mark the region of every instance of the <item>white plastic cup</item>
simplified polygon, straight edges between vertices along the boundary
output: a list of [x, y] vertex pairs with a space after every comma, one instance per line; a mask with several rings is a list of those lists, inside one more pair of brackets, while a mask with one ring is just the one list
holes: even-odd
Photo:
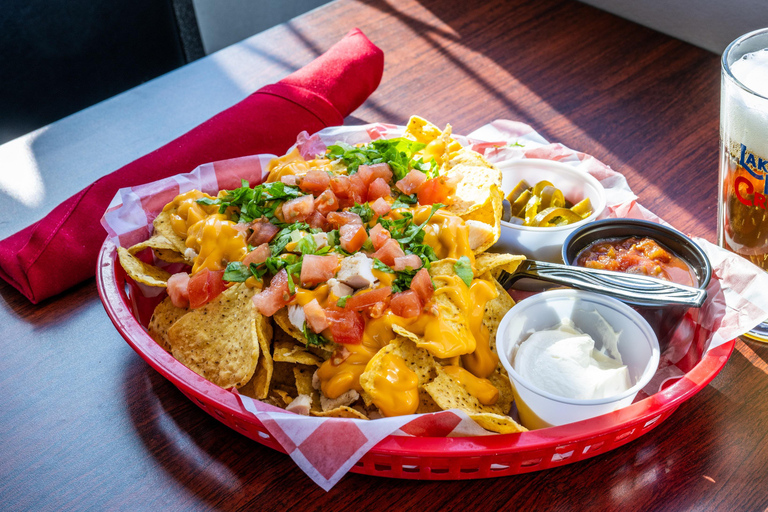
[[560, 162], [543, 159], [523, 159], [500, 162], [495, 164], [502, 173], [502, 189], [505, 196], [523, 179], [533, 186], [540, 181], [545, 180], [549, 181], [557, 188], [562, 191], [565, 198], [575, 204], [588, 197], [594, 212], [585, 219], [569, 225], [550, 227], [530, 227], [502, 221], [500, 239], [494, 246], [494, 251], [515, 254], [522, 254], [531, 259], [556, 263], [562, 263], [561, 250], [563, 243], [570, 233], [580, 226], [595, 220], [602, 214], [607, 202], [605, 190], [596, 178], [569, 165]]
[[[649, 324], [632, 308], [613, 298], [583, 291], [558, 289], [541, 293], [520, 301], [503, 318], [498, 328], [496, 343], [498, 354], [511, 380], [521, 423], [529, 429], [536, 429], [576, 422], [608, 413], [631, 404], [637, 394], [650, 380], [657, 370], [660, 354], [657, 338]], [[595, 349], [603, 348], [603, 340], [593, 312], [599, 313], [618, 334], [618, 350], [630, 374], [631, 388], [616, 396], [600, 399], [583, 400], [561, 397], [540, 389], [525, 380], [514, 370], [511, 360], [515, 347], [529, 336], [531, 332], [555, 328], [565, 319], [570, 319], [577, 328], [595, 339]]]

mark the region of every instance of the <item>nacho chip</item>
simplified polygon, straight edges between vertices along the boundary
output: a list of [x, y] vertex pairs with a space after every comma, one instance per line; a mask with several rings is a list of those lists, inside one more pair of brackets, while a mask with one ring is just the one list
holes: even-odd
[[294, 397], [298, 395], [296, 385], [295, 376], [293, 372], [294, 364], [282, 362], [274, 362], [271, 383], [272, 388], [276, 389], [280, 389], [286, 392], [290, 395]]
[[436, 404], [444, 410], [454, 408], [462, 410], [469, 414], [474, 413], [492, 413], [501, 415], [505, 415], [508, 411], [508, 406], [505, 411], [499, 402], [493, 405], [484, 405], [479, 402], [477, 398], [467, 392], [465, 387], [446, 373], [442, 368], [438, 368], [437, 377], [431, 382], [425, 385], [424, 388], [430, 395]]
[[[491, 351], [496, 353], [496, 338], [499, 324], [504, 315], [514, 306], [515, 302], [508, 293], [495, 279], [492, 278], [498, 292], [498, 297], [487, 302], [482, 324], [489, 330], [489, 340]], [[488, 274], [486, 277], [490, 278]]]
[[136, 254], [147, 248], [152, 248], [155, 255], [162, 260], [171, 263], [191, 263], [186, 259], [182, 253], [179, 253], [175, 245], [164, 236], [156, 232], [150, 239], [130, 247], [128, 250], [132, 255]]
[[478, 425], [487, 430], [503, 434], [515, 433], [528, 431], [528, 429], [519, 424], [510, 417], [508, 416], [489, 413], [477, 413], [473, 414], [468, 414], [470, 418], [475, 421]]
[[303, 365], [295, 365], [293, 369], [296, 387], [298, 395], [307, 395], [311, 397], [311, 411], [321, 411], [320, 394], [312, 385], [312, 377], [316, 369], [316, 367]]
[[[501, 190], [502, 176], [500, 171], [489, 163], [479, 154], [471, 150], [464, 148], [452, 154], [452, 159], [445, 164], [447, 176], [462, 175], [456, 190], [453, 204], [447, 207], [448, 211], [464, 218], [472, 218], [495, 226], [500, 222], [503, 194]], [[479, 210], [477, 215], [469, 217], [468, 214]], [[493, 196], [498, 196], [498, 202], [493, 202]]]
[[414, 115], [410, 117], [405, 130], [405, 136], [418, 142], [426, 144], [438, 138], [442, 132], [437, 126], [422, 118]]
[[368, 420], [369, 418], [363, 413], [353, 408], [346, 406], [342, 406], [329, 411], [319, 411], [311, 410], [309, 415], [319, 417], [327, 417], [344, 418]]
[[277, 325], [286, 333], [303, 344], [307, 344], [307, 340], [303, 333], [290, 322], [288, 314], [288, 307], [283, 307], [275, 313], [272, 317]]
[[[371, 395], [375, 389], [374, 380], [376, 375], [381, 373], [384, 357], [388, 354], [394, 354], [403, 359], [407, 367], [417, 375], [418, 383], [420, 404], [417, 413], [428, 412], [434, 412], [439, 409], [422, 387], [437, 376], [437, 364], [429, 352], [419, 347], [408, 337], [398, 336], [395, 340], [377, 352], [366, 366], [366, 370], [360, 377], [359, 382], [365, 392], [362, 395], [366, 405], [370, 406], [373, 401]], [[396, 325], [392, 327], [413, 335]]]
[[256, 368], [252, 377], [240, 390], [241, 393], [256, 399], [263, 399], [268, 396], [273, 372], [273, 359], [270, 353], [270, 345], [273, 330], [268, 318], [262, 315], [257, 313], [256, 318], [256, 331], [259, 343], [259, 357]]
[[145, 263], [134, 256], [126, 249], [122, 247], [118, 247], [118, 253], [121, 265], [125, 271], [133, 280], [150, 286], [161, 287], [167, 287], [167, 282], [171, 275], [170, 273], [164, 270]]
[[206, 305], [183, 316], [169, 329], [168, 334], [173, 356], [193, 371], [222, 388], [241, 387], [251, 379], [256, 369], [260, 352], [259, 336], [257, 332], [256, 321], [258, 314], [251, 299], [255, 292], [241, 283], [226, 290]]
[[283, 341], [279, 341], [275, 340], [273, 344], [273, 357], [275, 361], [294, 363], [305, 365], [309, 365], [320, 366], [324, 362], [322, 358], [312, 353], [303, 345], [296, 344], [293, 340]]
[[171, 224], [171, 215], [176, 212], [175, 208], [168, 211], [161, 211], [153, 222], [154, 228], [154, 233], [162, 236], [169, 241], [178, 253], [184, 254], [187, 248], [185, 239], [176, 233]]
[[170, 297], [166, 297], [163, 301], [158, 304], [155, 309], [151, 318], [148, 328], [148, 332], [153, 339], [163, 348], [170, 353], [171, 348], [168, 336], [168, 330], [176, 321], [189, 312], [189, 308], [177, 308], [171, 301]]
[[490, 271], [494, 277], [498, 277], [498, 271], [504, 270], [510, 273], [514, 273], [520, 263], [527, 258], [522, 255], [518, 255], [494, 253], [485, 253], [477, 255], [475, 259], [475, 276], [480, 276]]

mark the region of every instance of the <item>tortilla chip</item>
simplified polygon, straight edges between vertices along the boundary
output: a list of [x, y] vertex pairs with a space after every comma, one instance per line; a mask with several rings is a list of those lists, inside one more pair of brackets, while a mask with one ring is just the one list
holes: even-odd
[[311, 411], [321, 411], [320, 394], [312, 385], [312, 376], [316, 370], [313, 366], [299, 365], [295, 365], [293, 370], [297, 392], [300, 395], [309, 395], [311, 398]]
[[348, 406], [341, 406], [337, 408], [329, 411], [319, 411], [311, 410], [309, 415], [319, 417], [324, 417], [347, 418], [368, 420], [369, 418], [361, 412]]
[[282, 330], [293, 338], [299, 341], [306, 346], [307, 340], [303, 333], [290, 322], [288, 314], [288, 307], [283, 307], [274, 314], [272, 318], [273, 318], [275, 322]]
[[252, 377], [239, 391], [247, 396], [258, 399], [263, 399], [268, 396], [273, 372], [273, 359], [270, 353], [270, 344], [272, 337], [273, 330], [269, 319], [257, 312], [256, 317], [256, 331], [258, 338], [260, 351], [256, 369]]
[[282, 362], [274, 362], [271, 383], [271, 387], [274, 389], [279, 389], [285, 391], [293, 397], [297, 396], [298, 392], [296, 388], [296, 383], [295, 376], [293, 372], [294, 364]]
[[148, 332], [153, 339], [163, 348], [170, 353], [171, 350], [170, 342], [168, 338], [168, 330], [176, 321], [189, 312], [189, 308], [177, 308], [171, 301], [170, 297], [166, 297], [163, 301], [158, 304], [155, 309], [151, 318], [148, 328]]
[[418, 383], [420, 404], [417, 413], [428, 412], [434, 412], [440, 410], [423, 389], [424, 385], [431, 381], [436, 375], [438, 366], [431, 354], [427, 351], [419, 347], [408, 337], [398, 336], [395, 340], [377, 352], [366, 366], [366, 370], [360, 377], [359, 381], [365, 392], [362, 395], [366, 405], [370, 406], [372, 402], [371, 394], [375, 388], [374, 383], [375, 375], [381, 372], [384, 357], [388, 354], [395, 354], [404, 360], [407, 367], [417, 375]]
[[[446, 210], [463, 217], [476, 210], [486, 207], [485, 213], [479, 217], [470, 217], [496, 226], [496, 206], [498, 206], [498, 221], [501, 217], [501, 203], [503, 196], [501, 189], [502, 178], [501, 171], [496, 168], [478, 153], [467, 148], [463, 148], [451, 155], [451, 159], [445, 164], [447, 176], [461, 174], [462, 178], [458, 184], [453, 203]], [[497, 205], [491, 202], [492, 193], [498, 194], [500, 198]]]
[[320, 366], [324, 362], [322, 358], [308, 351], [304, 345], [296, 344], [293, 340], [283, 341], [279, 341], [275, 340], [273, 346], [273, 357], [275, 361], [294, 363], [305, 365], [309, 365]]
[[155, 233], [152, 237], [129, 248], [128, 251], [133, 255], [134, 255], [149, 247], [153, 249], [163, 249], [176, 250], [176, 248], [167, 238], [162, 235]]
[[470, 418], [475, 421], [478, 425], [487, 430], [503, 434], [526, 432], [528, 429], [517, 423], [511, 417], [503, 415], [499, 415], [491, 413], [477, 413], [473, 414], [469, 414]]
[[179, 253], [184, 254], [187, 248], [185, 239], [176, 233], [171, 224], [171, 215], [177, 210], [173, 209], [168, 211], [161, 211], [160, 213], [153, 222], [154, 228], [154, 234], [160, 235], [170, 242], [175, 250]]
[[437, 377], [431, 382], [425, 385], [424, 388], [430, 395], [436, 404], [444, 410], [454, 408], [462, 410], [469, 414], [478, 413], [491, 413], [504, 415], [508, 412], [509, 408], [504, 409], [498, 401], [496, 404], [487, 406], [480, 403], [477, 398], [467, 392], [465, 387], [446, 373], [442, 368], [438, 368]]
[[498, 293], [497, 297], [487, 302], [482, 324], [489, 330], [489, 339], [491, 351], [496, 353], [496, 340], [499, 324], [506, 313], [515, 305], [514, 301], [505, 289], [494, 279], [487, 275], [486, 277], [492, 279], [496, 286]]
[[160, 259], [166, 262], [173, 263], [191, 263], [191, 261], [187, 260], [182, 253], [179, 253], [175, 245], [164, 236], [156, 232], [150, 239], [130, 247], [128, 250], [132, 255], [136, 254], [147, 248], [152, 248], [155, 255]]
[[201, 308], [193, 310], [176, 321], [169, 330], [168, 334], [173, 356], [183, 364], [206, 379], [223, 388], [241, 387], [251, 379], [256, 369], [260, 352], [259, 336], [256, 325], [258, 313], [251, 299], [255, 291], [241, 283], [226, 290], [213, 300]]
[[405, 130], [405, 136], [418, 142], [426, 144], [438, 138], [442, 132], [437, 126], [422, 118], [414, 115], [410, 117]]
[[118, 253], [121, 265], [125, 271], [133, 280], [151, 286], [167, 288], [167, 282], [171, 275], [170, 273], [164, 270], [145, 263], [134, 256], [126, 249], [122, 247], [118, 247]]
[[504, 270], [510, 273], [514, 273], [520, 263], [527, 258], [523, 255], [518, 255], [494, 253], [486, 253], [477, 255], [475, 259], [475, 276], [477, 277], [490, 271], [497, 278], [499, 270]]

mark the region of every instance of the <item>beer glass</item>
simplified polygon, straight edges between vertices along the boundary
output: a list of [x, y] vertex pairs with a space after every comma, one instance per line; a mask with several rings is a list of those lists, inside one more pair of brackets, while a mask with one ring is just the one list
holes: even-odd
[[[721, 64], [721, 100], [718, 217], [718, 241], [721, 246], [751, 261], [768, 272], [768, 28], [745, 34], [731, 43], [724, 52]], [[746, 335], [768, 343], [768, 319]]]

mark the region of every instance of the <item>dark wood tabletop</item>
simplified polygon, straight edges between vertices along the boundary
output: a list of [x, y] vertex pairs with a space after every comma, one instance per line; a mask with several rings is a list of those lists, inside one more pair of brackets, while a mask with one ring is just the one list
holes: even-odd
[[[34, 306], [4, 282], [0, 284], [0, 510], [390, 510], [543, 509], [566, 510], [764, 510], [768, 504], [767, 436], [768, 417], [768, 346], [740, 339], [728, 364], [709, 386], [684, 404], [662, 425], [620, 449], [560, 468], [498, 479], [434, 482], [397, 480], [349, 474], [327, 493], [315, 485], [285, 456], [259, 445], [208, 416], [143, 361], [123, 340], [104, 312], [92, 279], [57, 297]], [[440, 125], [451, 122], [456, 133], [467, 133], [497, 118], [526, 122], [546, 138], [593, 155], [624, 175], [642, 203], [684, 232], [715, 241], [719, 98], [719, 56], [571, 0], [512, 1], [406, 0], [395, 2], [339, 0], [252, 38], [247, 48], [256, 55], [263, 84], [274, 81], [323, 52], [353, 27], [360, 27], [386, 54], [385, 74], [379, 88], [348, 122], [404, 122], [417, 113]], [[24, 215], [2, 216], [3, 237], [21, 228], [100, 175], [85, 164], [76, 176], [48, 196], [48, 203]], [[10, 197], [1, 195], [0, 211], [21, 212]]]

